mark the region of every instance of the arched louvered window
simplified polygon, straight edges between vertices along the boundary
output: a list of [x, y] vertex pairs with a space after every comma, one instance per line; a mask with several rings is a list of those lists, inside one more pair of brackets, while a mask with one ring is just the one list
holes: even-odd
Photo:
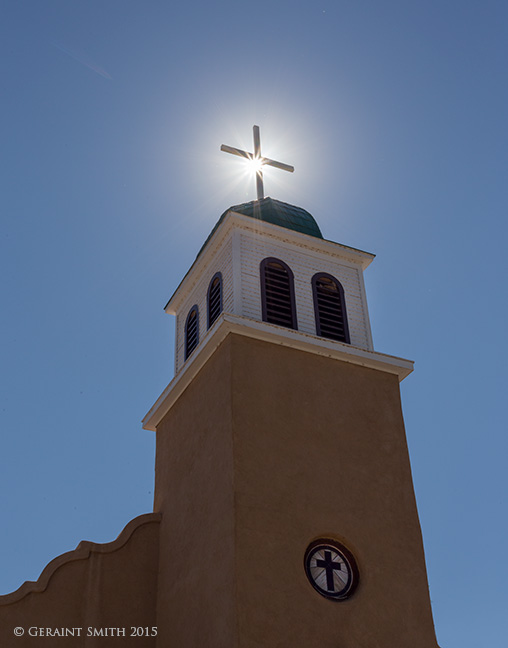
[[185, 361], [189, 357], [197, 346], [199, 341], [199, 314], [197, 305], [194, 305], [189, 312], [185, 326]]
[[284, 262], [278, 259], [269, 257], [264, 259], [260, 264], [261, 282], [262, 308], [262, 317], [264, 321], [293, 329], [297, 329], [297, 322], [294, 291], [294, 280], [292, 271]]
[[350, 340], [343, 288], [339, 281], [332, 276], [326, 273], [317, 273], [312, 279], [316, 326], [317, 335], [350, 344]]
[[222, 276], [220, 272], [217, 272], [212, 278], [209, 285], [207, 297], [208, 315], [208, 327], [209, 329], [219, 316], [222, 311]]

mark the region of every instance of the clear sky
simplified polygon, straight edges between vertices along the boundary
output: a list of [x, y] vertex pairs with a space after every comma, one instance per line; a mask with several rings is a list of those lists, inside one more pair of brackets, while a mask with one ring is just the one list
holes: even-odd
[[507, 498], [506, 272], [508, 137], [508, 4], [498, 0], [400, 0], [188, 2], [108, 0], [4, 0], [0, 22], [1, 114], [1, 420], [0, 478], [1, 502], [0, 592], [14, 591], [24, 580], [35, 580], [50, 559], [75, 547], [80, 540], [112, 541], [130, 519], [153, 508], [154, 433], [141, 430], [140, 421], [173, 375], [173, 321], [162, 309], [223, 210], [255, 197], [253, 181], [242, 176], [240, 159], [220, 152], [220, 144], [251, 148], [252, 124], [260, 124], [264, 155], [295, 165], [295, 173], [266, 172], [265, 194], [307, 209], [317, 220], [326, 238], [375, 253], [377, 257], [365, 274], [375, 349], [415, 360], [415, 372], [402, 383], [402, 397], [438, 640], [443, 648], [506, 648], [508, 635]]

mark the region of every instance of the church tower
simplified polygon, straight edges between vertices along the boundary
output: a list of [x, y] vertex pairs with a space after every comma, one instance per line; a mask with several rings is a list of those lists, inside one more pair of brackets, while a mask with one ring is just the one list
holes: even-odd
[[0, 597], [0, 645], [52, 647], [64, 636], [66, 646], [141, 646], [155, 648], [436, 648], [422, 540], [414, 494], [398, 385], [412, 370], [413, 362], [374, 351], [362, 272], [373, 260], [372, 254], [325, 239], [310, 212], [263, 195], [262, 166], [266, 163], [291, 172], [292, 167], [261, 157], [258, 127], [252, 154], [225, 146], [223, 150], [261, 163], [257, 173], [258, 200], [230, 207], [222, 215], [165, 308], [176, 317], [175, 376], [143, 420], [144, 429], [156, 431], [155, 511], [133, 519], [113, 542], [101, 544], [86, 541], [50, 562], [36, 582], [26, 582], [16, 591]]
[[325, 239], [311, 214], [298, 207], [263, 197], [231, 208], [222, 215], [165, 308], [176, 317], [175, 376], [142, 422], [157, 435], [155, 511], [161, 514], [157, 605], [158, 645], [179, 648], [315, 648], [436, 647], [423, 550], [400, 402], [399, 384], [412, 370], [413, 362], [374, 351], [362, 273], [374, 255]]

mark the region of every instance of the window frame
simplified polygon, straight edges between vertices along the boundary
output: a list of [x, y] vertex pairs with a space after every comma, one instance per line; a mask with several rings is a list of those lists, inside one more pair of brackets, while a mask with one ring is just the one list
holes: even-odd
[[[212, 277], [209, 283], [207, 293], [207, 329], [210, 329], [215, 322], [223, 311], [223, 284], [222, 273], [218, 270]], [[211, 313], [210, 304], [211, 290], [215, 279], [219, 279], [219, 312], [216, 318], [211, 323], [210, 318]]]
[[[314, 314], [316, 329], [316, 335], [333, 341], [351, 344], [344, 289], [341, 283], [337, 278], [330, 274], [325, 272], [319, 272], [314, 274], [311, 281], [312, 286], [314, 309]], [[326, 278], [331, 280], [338, 288], [340, 303], [343, 320], [344, 336], [344, 340], [339, 340], [326, 336], [322, 334], [322, 328], [320, 318], [320, 313], [318, 301], [317, 284], [320, 278]]]
[[[185, 324], [184, 329], [184, 361], [186, 361], [195, 350], [199, 344], [199, 310], [197, 304], [194, 304], [189, 311], [187, 315]], [[189, 353], [188, 329], [190, 320], [193, 313], [197, 314], [196, 315], [196, 343], [194, 347]]]
[[[262, 311], [262, 321], [293, 330], [298, 330], [298, 325], [296, 307], [295, 291], [294, 286], [294, 275], [288, 264], [278, 258], [272, 257], [267, 257], [261, 261], [260, 266], [261, 301]], [[268, 316], [266, 300], [266, 266], [270, 263], [276, 263], [282, 266], [288, 274], [289, 284], [289, 294], [292, 325], [291, 327], [280, 324], [269, 322], [267, 318]]]

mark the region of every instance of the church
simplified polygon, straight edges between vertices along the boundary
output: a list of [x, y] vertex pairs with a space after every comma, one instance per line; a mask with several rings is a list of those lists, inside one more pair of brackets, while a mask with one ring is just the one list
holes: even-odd
[[374, 351], [363, 276], [374, 255], [324, 238], [317, 222], [307, 210], [264, 196], [262, 169], [266, 164], [292, 172], [292, 167], [261, 157], [259, 130], [254, 126], [254, 154], [224, 146], [222, 150], [260, 163], [256, 173], [258, 200], [232, 206], [223, 213], [166, 305], [166, 312], [175, 316], [175, 376], [143, 419], [143, 427], [156, 433], [154, 511], [133, 519], [112, 543], [83, 542], [47, 565], [37, 582], [25, 582], [17, 591], [0, 597], [1, 646], [128, 646], [168, 648], [437, 648], [431, 608], [424, 554], [401, 407], [399, 383], [413, 371], [412, 361]]

